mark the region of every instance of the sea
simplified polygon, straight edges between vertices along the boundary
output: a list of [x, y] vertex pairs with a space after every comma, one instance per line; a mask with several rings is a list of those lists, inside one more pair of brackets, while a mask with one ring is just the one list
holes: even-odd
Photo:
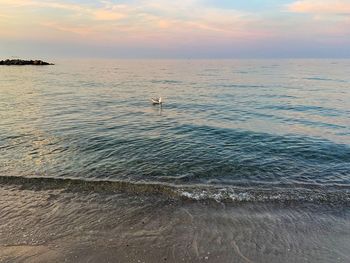
[[[350, 59], [203, 60], [197, 59], [167, 60], [59, 59], [49, 66], [0, 66], [0, 262], [296, 262], [350, 262]], [[162, 97], [163, 105], [152, 105], [151, 97]]]

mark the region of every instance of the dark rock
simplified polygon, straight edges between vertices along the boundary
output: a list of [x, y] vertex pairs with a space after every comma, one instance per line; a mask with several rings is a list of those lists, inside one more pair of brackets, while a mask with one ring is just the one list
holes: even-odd
[[0, 61], [0, 65], [55, 65], [41, 60], [30, 60], [12, 59], [5, 59], [7, 60], [2, 60]]

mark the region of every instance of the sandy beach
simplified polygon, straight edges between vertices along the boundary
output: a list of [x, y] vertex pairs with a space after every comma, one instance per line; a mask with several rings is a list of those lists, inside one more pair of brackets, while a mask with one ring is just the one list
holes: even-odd
[[0, 262], [159, 262], [336, 262], [349, 262], [350, 229], [349, 210], [347, 206], [328, 206], [316, 204], [280, 203], [263, 202], [259, 203], [223, 203], [182, 200], [149, 194], [134, 194], [117, 191], [97, 192], [82, 190], [78, 188], [67, 190], [59, 186], [48, 189], [22, 184], [3, 184], [0, 188]]

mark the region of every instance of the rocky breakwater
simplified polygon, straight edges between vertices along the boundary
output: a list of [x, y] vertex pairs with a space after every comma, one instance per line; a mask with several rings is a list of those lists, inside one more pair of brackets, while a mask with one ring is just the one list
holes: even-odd
[[45, 62], [41, 60], [30, 60], [12, 59], [5, 59], [7, 60], [2, 60], [0, 61], [0, 65], [53, 65], [53, 64], [46, 62]]

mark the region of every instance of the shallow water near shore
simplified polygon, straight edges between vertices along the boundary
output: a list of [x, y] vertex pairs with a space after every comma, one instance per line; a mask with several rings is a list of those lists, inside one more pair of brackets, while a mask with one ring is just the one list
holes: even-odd
[[0, 231], [1, 249], [0, 258], [2, 262], [180, 262], [348, 262], [350, 257], [349, 248], [350, 233], [349, 206], [337, 205], [338, 206], [292, 203], [285, 204], [277, 203], [243, 203], [237, 204], [170, 199], [155, 195], [116, 193], [97, 193], [89, 191], [68, 191], [64, 188], [47, 190], [13, 186], [3, 186], [0, 191], [1, 226]]
[[[350, 230], [349, 226], [350, 180], [350, 60], [75, 60], [61, 60], [48, 67], [17, 66], [0, 68], [0, 248], [0, 261], [30, 262], [65, 261], [95, 262], [100, 258], [105, 262], [141, 262], [178, 261], [193, 262], [350, 262]], [[150, 97], [163, 96], [164, 107], [152, 106]]]

